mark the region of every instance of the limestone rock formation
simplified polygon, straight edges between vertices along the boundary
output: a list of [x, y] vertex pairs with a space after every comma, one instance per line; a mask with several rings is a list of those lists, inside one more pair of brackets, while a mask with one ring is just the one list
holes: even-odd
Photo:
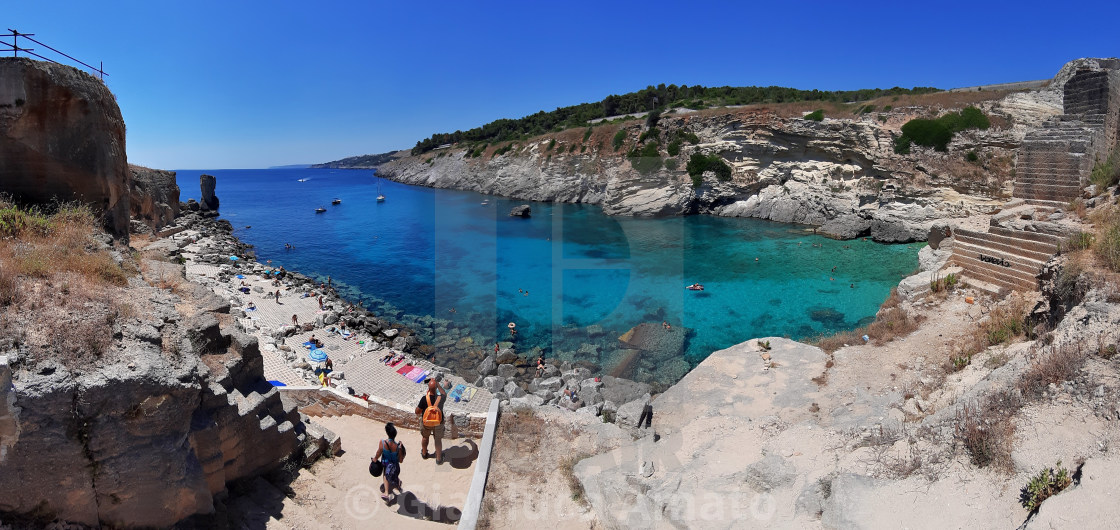
[[73, 67], [21, 58], [0, 58], [0, 192], [10, 193], [19, 202], [46, 203], [56, 199], [67, 201], [76, 200], [91, 204], [103, 217], [106, 228], [117, 237], [127, 238], [129, 223], [129, 175], [125, 147], [125, 125], [114, 96], [101, 81]]
[[526, 218], [530, 217], [531, 213], [531, 209], [529, 205], [522, 205], [514, 207], [511, 211], [509, 215], [512, 217], [519, 217]]
[[[572, 137], [566, 152], [549, 146], [564, 134], [543, 136], [499, 154], [468, 157], [465, 149], [450, 146], [437, 157], [400, 155], [378, 166], [379, 175], [408, 184], [467, 190], [529, 200], [598, 204], [610, 215], [664, 216], [700, 213], [757, 218], [822, 227], [820, 232], [838, 238], [868, 237], [881, 242], [923, 241], [934, 221], [989, 213], [998, 206], [1000, 196], [1009, 192], [1017, 150], [1024, 137], [1063, 112], [1063, 93], [1071, 81], [1077, 94], [1098, 94], [1078, 88], [1086, 71], [1099, 72], [1112, 68], [1116, 60], [1083, 59], [1067, 64], [1048, 85], [1040, 89], [1011, 93], [975, 103], [987, 114], [1006, 122], [986, 130], [965, 131], [955, 135], [946, 154], [922, 148], [906, 155], [894, 153], [893, 142], [907, 120], [945, 112], [941, 107], [902, 107], [854, 116], [829, 116], [820, 123], [765, 110], [729, 109], [721, 113], [698, 114], [682, 109], [662, 115], [658, 128], [666, 138], [679, 132], [697, 135], [698, 145], [681, 145], [675, 168], [641, 174], [632, 167], [624, 149], [610, 149], [610, 134], [619, 129], [632, 141], [645, 130], [638, 122], [599, 128], [581, 144]], [[684, 168], [691, 154], [720, 155], [733, 169], [730, 181], [718, 181], [708, 174], [695, 189]], [[975, 164], [965, 162], [966, 152], [979, 156]]]
[[180, 210], [180, 190], [176, 183], [176, 172], [152, 169], [134, 165], [130, 165], [131, 180], [130, 185], [130, 209], [132, 217], [142, 222], [153, 230], [158, 230], [173, 223]]
[[[167, 527], [191, 515], [214, 511], [213, 496], [226, 490], [227, 483], [273, 469], [309, 437], [295, 404], [286, 402], [263, 377], [263, 361], [256, 339], [233, 328], [223, 329], [214, 315], [204, 312], [185, 319], [174, 306], [179, 297], [150, 287], [135, 294], [155, 304], [149, 313], [120, 322], [121, 349], [103, 355], [95, 366], [76, 366], [19, 352], [12, 363], [0, 356], [0, 492], [0, 512], [46, 515], [89, 526], [136, 527]], [[144, 270], [158, 269], [152, 261]]]
[[208, 210], [217, 211], [219, 208], [219, 198], [215, 195], [216, 179], [213, 175], [202, 174], [200, 177], [200, 188], [201, 194], [199, 202], [201, 210]]

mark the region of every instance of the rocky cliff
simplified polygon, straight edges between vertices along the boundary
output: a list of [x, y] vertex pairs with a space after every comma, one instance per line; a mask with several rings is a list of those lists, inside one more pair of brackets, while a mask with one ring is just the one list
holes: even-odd
[[57, 199], [65, 201], [78, 200], [92, 204], [104, 217], [105, 226], [114, 236], [127, 237], [129, 225], [129, 173], [125, 150], [125, 125], [114, 96], [101, 81], [73, 67], [21, 58], [0, 58], [0, 192], [9, 193], [19, 202], [44, 203]]
[[[38, 523], [57, 519], [95, 527], [166, 527], [192, 515], [214, 512], [214, 499], [231, 482], [272, 470], [318, 436], [307, 432], [295, 403], [282, 401], [277, 389], [263, 379], [263, 361], [256, 338], [241, 332], [229, 313], [229, 301], [184, 279], [183, 266], [152, 249], [136, 260], [95, 239], [88, 250], [93, 261], [108, 253], [142, 274], [130, 279], [127, 286], [96, 285], [71, 276], [51, 282], [30, 277], [19, 278], [18, 290], [37, 293], [36, 299], [17, 297], [4, 307], [0, 325], [0, 491], [0, 514], [30, 518]], [[209, 220], [208, 230], [221, 230], [224, 225]]]
[[[468, 190], [530, 200], [599, 204], [610, 214], [642, 216], [705, 214], [750, 217], [817, 226], [825, 233], [842, 238], [869, 236], [884, 243], [922, 240], [935, 220], [991, 212], [1011, 191], [1016, 149], [1026, 133], [1062, 111], [1061, 86], [1078, 66], [1070, 64], [1045, 88], [1021, 92], [944, 93], [913, 97], [898, 102], [882, 101], [870, 112], [860, 112], [861, 105], [833, 108], [822, 122], [803, 119], [793, 106], [776, 105], [694, 111], [680, 109], [663, 115], [656, 127], [662, 140], [659, 155], [667, 161], [666, 167], [644, 175], [635, 169], [625, 153], [651, 131], [641, 120], [596, 126], [587, 137], [584, 130], [568, 130], [514, 143], [489, 146], [478, 155], [462, 148], [448, 147], [417, 156], [402, 156], [378, 167], [379, 175], [408, 184]], [[967, 105], [976, 105], [994, 120], [991, 129], [957, 132], [945, 153], [917, 147], [909, 154], [896, 154], [893, 147], [902, 125], [912, 118], [930, 118]], [[713, 173], [705, 173], [701, 186], [695, 187], [684, 169], [691, 154], [718, 155], [732, 167], [731, 179], [720, 182]], [[696, 143], [682, 142], [678, 156], [666, 154], [670, 139], [695, 135]], [[615, 150], [612, 139], [619, 130], [626, 140]]]
[[173, 223], [178, 215], [180, 207], [180, 190], [176, 183], [176, 172], [152, 169], [140, 166], [129, 165], [131, 177], [129, 202], [131, 215], [135, 221], [142, 223], [149, 228], [157, 231]]

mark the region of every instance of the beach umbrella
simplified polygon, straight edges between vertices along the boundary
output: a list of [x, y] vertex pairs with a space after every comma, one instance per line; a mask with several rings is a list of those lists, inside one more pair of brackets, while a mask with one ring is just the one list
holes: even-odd
[[230, 256], [229, 259], [231, 261], [237, 261], [239, 258], [236, 256]]
[[315, 362], [325, 362], [328, 357], [326, 352], [321, 349], [311, 349], [308, 355], [309, 359]]
[[245, 277], [244, 275], [240, 274], [239, 274], [235, 276], [237, 279], [244, 279]]

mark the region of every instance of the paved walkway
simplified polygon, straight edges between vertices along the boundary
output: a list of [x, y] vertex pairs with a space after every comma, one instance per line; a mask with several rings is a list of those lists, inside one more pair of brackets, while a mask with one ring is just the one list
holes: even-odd
[[[290, 386], [307, 386], [320, 384], [311, 372], [293, 367], [307, 360], [308, 348], [302, 345], [313, 335], [322, 342], [334, 366], [334, 371], [342, 375], [342, 381], [353, 389], [356, 395], [368, 394], [372, 400], [404, 410], [412, 411], [426, 390], [426, 384], [416, 383], [396, 372], [408, 362], [429, 371], [435, 367], [432, 363], [421, 359], [408, 359], [395, 367], [387, 366], [379, 360], [388, 353], [388, 349], [372, 341], [368, 335], [355, 333], [348, 339], [331, 330], [332, 326], [297, 333], [280, 342], [295, 352], [296, 361], [288, 360], [288, 353], [277, 350], [269, 336], [274, 329], [291, 324], [293, 314], [300, 324], [315, 323], [320, 311], [317, 297], [308, 296], [285, 283], [278, 287], [265, 277], [272, 268], [261, 264], [239, 260], [235, 270], [233, 263], [214, 266], [195, 262], [199, 253], [209, 242], [199, 233], [185, 232], [175, 236], [180, 239], [200, 237], [199, 242], [186, 245], [183, 249], [188, 279], [208, 286], [221, 296], [230, 298], [232, 307], [245, 311], [247, 317], [240, 320], [242, 327], [260, 339], [266, 378]], [[486, 415], [492, 395], [483, 388], [475, 387], [456, 375], [447, 377], [454, 384], [464, 384], [477, 389], [470, 401], [448, 402], [444, 408], [449, 413]], [[329, 301], [325, 298], [326, 309], [347, 310], [340, 300]], [[223, 270], [245, 276], [224, 282], [218, 279]], [[281, 295], [278, 302], [274, 295], [279, 288]], [[238, 290], [243, 287], [250, 289], [247, 294]], [[251, 303], [256, 307], [252, 310], [247, 309]]]

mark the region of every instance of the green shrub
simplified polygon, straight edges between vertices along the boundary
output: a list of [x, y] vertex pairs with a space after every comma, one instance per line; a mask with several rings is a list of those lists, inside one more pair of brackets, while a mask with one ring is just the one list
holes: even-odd
[[587, 142], [587, 141], [590, 137], [591, 136], [593, 131], [592, 127], [588, 127], [585, 132], [583, 136], [582, 142]]
[[1120, 209], [1113, 207], [1095, 215], [1094, 220], [1098, 228], [1098, 233], [1093, 246], [1094, 251], [1102, 260], [1107, 267], [1115, 272], [1120, 272]]
[[570, 153], [572, 153], [576, 150], [577, 146], [576, 144], [571, 144], [568, 149], [569, 154]]
[[654, 109], [647, 114], [646, 123], [648, 127], [652, 129], [655, 128], [658, 123], [661, 113], [661, 109]]
[[555, 139], [551, 139], [547, 146], [545, 150], [547, 152], [551, 151], [555, 146], [556, 145], [556, 141]]
[[969, 163], [974, 163], [978, 162], [979, 158], [979, 157], [975, 150], [970, 150], [966, 155], [966, 161], [971, 162]]
[[492, 158], [496, 157], [501, 156], [507, 153], [513, 148], [513, 144], [509, 143], [502, 147], [495, 150], [492, 156]]
[[1031, 512], [1037, 511], [1044, 500], [1059, 493], [1072, 483], [1072, 477], [1069, 471], [1061, 465], [1060, 459], [1054, 467], [1043, 469], [1036, 475], [1020, 490], [1020, 503]]
[[636, 147], [627, 154], [631, 164], [640, 174], [650, 174], [660, 169], [663, 162], [658, 151], [658, 147], [656, 143], [651, 142], [645, 144], [640, 148]]
[[702, 174], [690, 174], [692, 182], [694, 188], [699, 188], [703, 183]]
[[817, 122], [823, 121], [824, 117], [824, 109], [819, 109], [803, 116], [804, 119], [814, 121], [819, 121]]
[[1090, 176], [1090, 182], [1098, 187], [1098, 193], [1103, 192], [1105, 188], [1115, 185], [1120, 181], [1120, 155], [1120, 148], [1112, 152], [1105, 160], [1096, 162], [1092, 170]]
[[954, 133], [968, 129], [986, 129], [990, 127], [990, 121], [977, 107], [968, 107], [959, 112], [950, 112], [934, 120], [920, 118], [908, 121], [902, 128], [902, 136], [895, 141], [894, 151], [899, 154], [908, 154], [912, 144], [931, 147], [938, 151], [946, 151]]
[[889, 112], [891, 111], [893, 107], [891, 105], [887, 105], [882, 108], [883, 112]]
[[705, 171], [711, 171], [715, 172], [718, 180], [723, 181], [727, 181], [731, 179], [732, 173], [730, 166], [718, 155], [704, 155], [700, 153], [693, 153], [689, 159], [686, 169], [693, 178], [694, 187], [699, 187], [698, 182], [702, 183], [702, 176]]
[[1067, 248], [1073, 251], [1089, 249], [1093, 241], [1093, 236], [1091, 233], [1083, 232], [1078, 232], [1070, 237], [1067, 243]]
[[639, 142], [643, 142], [647, 139], [651, 138], [655, 141], [659, 143], [660, 141], [660, 131], [655, 126], [642, 133], [639, 138]]
[[620, 129], [614, 136], [612, 140], [612, 144], [616, 152], [623, 146], [627, 135], [626, 129]]
[[912, 142], [922, 146], [931, 147], [938, 151], [946, 151], [948, 143], [952, 140], [952, 131], [942, 123], [936, 120], [918, 119], [907, 121], [902, 127], [903, 138], [909, 138]]
[[675, 158], [669, 158], [664, 160], [664, 164], [667, 169], [675, 171], [679, 168], [679, 161]]
[[680, 148], [682, 144], [682, 140], [678, 138], [669, 143], [667, 147], [667, 151], [670, 156], [678, 156], [680, 153]]

